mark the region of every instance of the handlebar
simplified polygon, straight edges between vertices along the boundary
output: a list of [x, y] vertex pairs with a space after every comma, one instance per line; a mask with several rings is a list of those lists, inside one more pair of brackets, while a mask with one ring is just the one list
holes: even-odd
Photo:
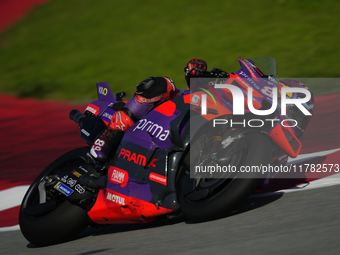
[[199, 68], [194, 68], [191, 70], [196, 70], [204, 74], [204, 77], [210, 77], [225, 78], [229, 78], [229, 73], [226, 72], [222, 70], [217, 68], [213, 68], [211, 71], [207, 71]]
[[79, 110], [76, 109], [72, 110], [69, 114], [69, 118], [73, 121], [79, 125], [79, 122], [82, 117], [84, 117], [84, 116]]

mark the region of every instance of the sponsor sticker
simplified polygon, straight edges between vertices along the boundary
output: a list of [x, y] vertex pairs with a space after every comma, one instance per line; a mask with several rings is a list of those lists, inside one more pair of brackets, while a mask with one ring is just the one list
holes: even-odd
[[121, 187], [125, 187], [128, 181], [129, 175], [128, 177], [128, 172], [119, 168], [112, 166], [111, 165], [108, 171], [108, 175], [109, 181], [110, 181], [116, 184], [120, 184]]
[[[86, 173], [88, 172], [84, 167], [80, 166], [79, 165], [79, 169], [80, 169]], [[73, 173], [73, 172], [72, 171], [72, 173]]]
[[113, 115], [107, 112], [106, 112], [101, 116], [104, 117], [105, 117], [109, 119], [110, 121], [112, 119]]
[[81, 129], [81, 132], [87, 136], [87, 137], [90, 136], [90, 133], [85, 130], [86, 129]]
[[81, 185], [77, 184], [75, 187], [75, 189], [78, 193], [82, 194], [86, 191], [85, 190]]
[[77, 180], [70, 178], [65, 182], [70, 186], [73, 187], [77, 182]]
[[72, 174], [79, 178], [82, 174], [81, 174], [74, 169], [72, 172]]
[[68, 175], [66, 175], [62, 177], [61, 180], [62, 182], [66, 182], [67, 178], [68, 180]]
[[57, 190], [67, 196], [71, 195], [73, 192], [73, 190], [62, 183], [60, 182], [59, 182], [53, 187]]
[[106, 199], [112, 202], [116, 203], [120, 205], [125, 205], [125, 198], [109, 192], [108, 191]]
[[121, 157], [126, 160], [130, 162], [132, 161], [133, 162], [136, 164], [145, 166], [146, 162], [146, 158], [145, 156], [140, 154], [136, 154], [135, 152], [132, 152], [129, 150], [122, 148], [120, 152], [118, 157], [120, 158]]
[[86, 110], [89, 111], [95, 115], [98, 115], [99, 111], [99, 107], [95, 105], [91, 104], [89, 104], [85, 110], [86, 112]]
[[136, 98], [137, 102], [142, 103], [152, 103], [160, 101], [163, 97], [163, 94], [152, 98], [146, 98], [139, 95], [136, 95]]
[[164, 185], [167, 185], [167, 177], [151, 172], [149, 175], [149, 179], [153, 181], [157, 182]]
[[108, 89], [106, 88], [104, 88], [100, 86], [99, 85], [98, 90], [99, 94], [106, 96], [108, 92]]

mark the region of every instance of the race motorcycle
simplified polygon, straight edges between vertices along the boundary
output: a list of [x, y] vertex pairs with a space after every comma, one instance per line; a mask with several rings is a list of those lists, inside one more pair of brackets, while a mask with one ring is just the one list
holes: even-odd
[[[257, 166], [276, 163], [284, 154], [296, 158], [301, 147], [298, 137], [301, 136], [309, 119], [301, 117], [298, 112], [295, 116], [298, 122], [297, 127], [286, 127], [277, 122], [273, 127], [267, 124], [260, 127], [233, 127], [224, 124], [215, 129], [210, 128], [213, 121], [222, 117], [231, 120], [233, 107], [233, 98], [228, 90], [216, 88], [204, 82], [192, 87], [191, 91], [181, 92], [177, 97], [163, 102], [153, 109], [126, 132], [117, 150], [106, 164], [100, 164], [89, 155], [90, 147], [78, 148], [63, 155], [47, 166], [31, 185], [23, 199], [19, 215], [19, 222], [22, 233], [28, 241], [36, 245], [43, 246], [63, 242], [73, 238], [88, 226], [102, 226], [106, 224], [145, 223], [153, 221], [159, 216], [167, 215], [170, 220], [184, 215], [188, 220], [196, 222], [223, 217], [235, 209], [256, 189], [266, 176], [260, 173], [248, 173], [242, 177], [242, 173], [231, 173], [215, 178], [209, 178], [193, 172], [194, 165], [202, 167], [218, 163], [225, 166]], [[261, 57], [251, 60], [239, 58], [241, 69], [234, 73], [227, 73], [219, 69], [214, 69], [204, 74], [212, 82], [237, 85], [246, 96], [248, 87], [254, 88], [252, 100], [258, 109], [269, 109], [273, 99], [268, 91], [279, 86], [276, 80], [276, 60], [270, 57]], [[102, 82], [97, 84], [98, 99], [89, 104], [84, 113], [72, 109], [69, 117], [79, 125], [81, 137], [91, 146], [98, 135], [105, 130], [115, 112], [124, 106], [124, 92], [119, 93], [114, 97], [108, 85]], [[206, 106], [206, 114], [202, 115], [202, 105], [199, 101], [203, 94], [209, 95]], [[272, 114], [273, 118], [284, 120], [285, 116], [280, 115], [280, 107]], [[297, 86], [296, 81], [285, 81], [282, 86]], [[297, 141], [299, 145], [297, 149], [292, 148], [292, 141]], [[254, 116], [246, 109], [246, 119]], [[289, 113], [293, 114], [295, 109], [291, 108]], [[217, 105], [214, 95], [219, 100]]]

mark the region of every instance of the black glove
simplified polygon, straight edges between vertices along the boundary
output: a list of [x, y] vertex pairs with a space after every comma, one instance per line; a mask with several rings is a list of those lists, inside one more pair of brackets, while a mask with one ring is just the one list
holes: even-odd
[[207, 64], [204, 60], [195, 58], [190, 60], [187, 65], [184, 69], [185, 73], [185, 78], [188, 85], [190, 88], [190, 78], [193, 77], [203, 77], [205, 72], [207, 69]]

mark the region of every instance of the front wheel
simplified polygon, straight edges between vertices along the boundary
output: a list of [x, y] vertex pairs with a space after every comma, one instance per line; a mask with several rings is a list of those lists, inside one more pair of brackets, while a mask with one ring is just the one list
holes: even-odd
[[[202, 221], [214, 219], [222, 217], [234, 210], [256, 189], [261, 180], [257, 174], [255, 178], [250, 175], [245, 176], [248, 178], [239, 178], [237, 175], [226, 179], [200, 179], [194, 191], [188, 194], [180, 193], [180, 202], [181, 208], [187, 219], [194, 221]], [[246, 148], [239, 152], [239, 158], [237, 167], [244, 166], [257, 166], [270, 164], [272, 143], [267, 135], [260, 133], [248, 133], [244, 135], [246, 140]]]
[[36, 178], [26, 193], [22, 202], [19, 214], [19, 223], [22, 233], [29, 242], [36, 245], [42, 246], [54, 244], [69, 240], [85, 229], [88, 225], [88, 219], [86, 211], [80, 207], [72, 204], [67, 200], [65, 196], [61, 194], [57, 197], [52, 195], [55, 191], [53, 187], [47, 187], [43, 181], [45, 177], [58, 174], [66, 167], [78, 166], [86, 161], [89, 148], [84, 147], [73, 150], [61, 156], [44, 169], [42, 173]]

